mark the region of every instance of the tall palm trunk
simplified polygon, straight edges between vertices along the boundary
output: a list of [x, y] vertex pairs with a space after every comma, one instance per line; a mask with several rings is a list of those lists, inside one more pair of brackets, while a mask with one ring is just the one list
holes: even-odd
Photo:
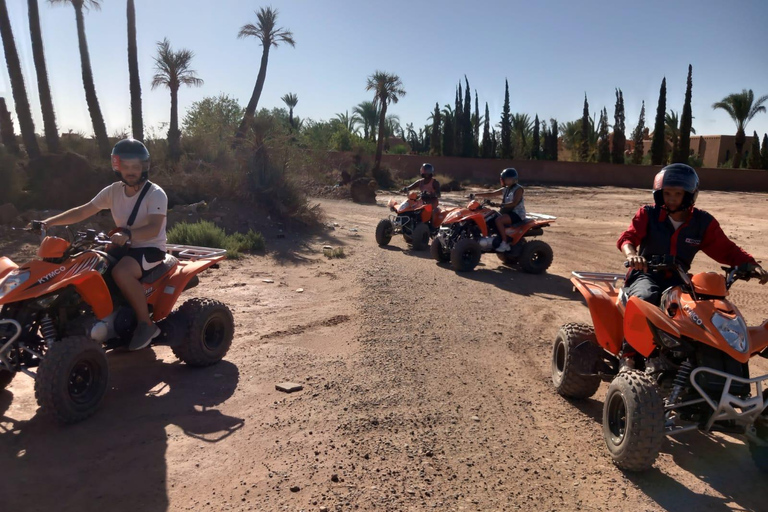
[[38, 0], [28, 0], [29, 19], [33, 56], [36, 71], [39, 94], [43, 119], [45, 136], [48, 149], [49, 152], [60, 152], [60, 141], [48, 78], [44, 53], [44, 49], [39, 17]]
[[12, 30], [5, 0], [0, 0], [0, 35], [2, 39], [5, 57], [10, 78], [13, 98], [23, 140], [27, 153], [31, 159], [41, 156], [36, 136], [23, 76]]
[[95, 88], [91, 66], [85, 31], [82, 5], [75, 5], [76, 19], [77, 28], [81, 61], [83, 85], [85, 90], [86, 100], [93, 126], [95, 135], [100, 152], [103, 156], [108, 157], [110, 153], [109, 141], [103, 116], [99, 104]]
[[378, 134], [379, 134], [377, 148], [375, 156], [375, 160], [374, 171], [378, 171], [380, 167], [383, 149], [385, 134], [385, 125], [386, 113], [388, 105], [387, 105], [386, 101], [382, 101], [381, 111], [379, 123], [379, 127]]
[[294, 125], [293, 118], [293, 108], [289, 108], [289, 123], [292, 130]]
[[0, 97], [0, 140], [7, 149], [12, 153], [18, 155], [20, 151], [18, 145], [14, 131], [13, 123], [10, 112], [8, 111], [4, 97]]
[[269, 55], [269, 45], [265, 45], [262, 55], [258, 76], [251, 98], [248, 104], [243, 118], [239, 126], [236, 134], [236, 138], [243, 138], [245, 135], [247, 130], [250, 126], [255, 114], [259, 99], [265, 82]]
[[175, 86], [171, 86], [171, 105], [170, 126], [168, 134], [169, 148], [170, 153], [173, 160], [178, 160], [180, 156], [180, 132], [178, 128], [178, 95], [179, 85]]
[[128, 58], [130, 81], [132, 128], [133, 138], [142, 141], [144, 140], [141, 92], [137, 52], [137, 39], [136, 24], [135, 5], [134, 0], [127, 0], [128, 45]]
[[744, 130], [742, 128], [738, 128], [735, 138], [736, 153], [733, 158], [733, 163], [732, 168], [739, 168], [741, 164], [743, 147], [745, 144], [746, 138]]

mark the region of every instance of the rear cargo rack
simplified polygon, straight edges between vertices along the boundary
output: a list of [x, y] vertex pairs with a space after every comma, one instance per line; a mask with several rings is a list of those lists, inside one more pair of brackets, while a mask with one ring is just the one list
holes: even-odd
[[197, 261], [196, 260], [225, 256], [227, 252], [225, 249], [202, 247], [186, 245], [172, 244], [166, 244], [166, 252], [181, 260]]
[[575, 278], [593, 281], [599, 281], [614, 282], [625, 279], [625, 275], [621, 274], [609, 273], [594, 272], [582, 271], [573, 271], [572, 274]]

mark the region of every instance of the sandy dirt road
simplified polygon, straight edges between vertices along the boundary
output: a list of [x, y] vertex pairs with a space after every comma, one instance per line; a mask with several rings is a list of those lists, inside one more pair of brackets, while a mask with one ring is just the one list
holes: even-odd
[[[571, 403], [556, 395], [550, 381], [550, 345], [561, 323], [590, 320], [568, 278], [572, 270], [620, 272], [622, 257], [613, 244], [639, 205], [651, 198], [648, 191], [608, 188], [531, 188], [526, 195], [528, 210], [560, 217], [543, 238], [554, 247], [555, 260], [547, 275], [533, 276], [500, 266], [495, 255], [486, 255], [473, 273], [458, 274], [395, 239], [389, 247], [379, 248], [372, 237], [376, 222], [387, 214], [385, 193], [377, 205], [363, 206], [341, 201], [322, 200], [328, 221], [339, 226], [321, 236], [269, 240], [273, 253], [225, 263], [220, 270], [209, 272], [189, 295], [217, 298], [233, 307], [237, 328], [235, 343], [223, 363], [198, 371], [178, 363], [168, 348], [110, 354], [111, 388], [98, 415], [80, 424], [61, 428], [38, 416], [31, 379], [20, 375], [0, 396], [0, 510], [9, 511], [319, 510], [446, 511], [544, 510], [679, 511], [768, 510], [763, 491], [767, 479], [754, 468], [747, 448], [740, 440], [720, 435], [686, 434], [666, 443], [653, 470], [641, 475], [625, 474], [613, 466], [603, 443], [600, 424], [605, 383], [593, 399]], [[768, 195], [703, 192], [698, 205], [714, 214], [731, 237], [759, 258], [768, 259]], [[734, 285], [733, 298], [752, 325], [768, 317], [768, 290], [751, 282]], [[274, 390], [276, 382], [301, 382], [304, 391], [289, 395]], [[325, 244], [344, 248], [346, 258], [329, 260], [321, 252]], [[693, 270], [720, 268], [702, 254]], [[751, 372], [768, 374], [768, 363], [759, 359]]]

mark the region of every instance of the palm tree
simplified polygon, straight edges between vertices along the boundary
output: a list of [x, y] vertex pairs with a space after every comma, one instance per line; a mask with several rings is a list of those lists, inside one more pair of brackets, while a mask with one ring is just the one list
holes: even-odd
[[362, 122], [362, 120], [355, 112], [350, 116], [347, 110], [345, 113], [337, 113], [336, 116], [338, 122], [349, 132], [354, 134], [358, 134], [359, 130], [357, 126], [358, 123]]
[[292, 130], [294, 124], [293, 115], [293, 111], [296, 106], [298, 102], [298, 96], [294, 93], [288, 93], [281, 97], [281, 100], [288, 106], [289, 110], [289, 123]]
[[254, 89], [250, 100], [246, 108], [244, 116], [236, 134], [237, 138], [243, 138], [254, 116], [265, 81], [270, 50], [272, 46], [278, 47], [278, 43], [283, 42], [295, 48], [295, 42], [291, 31], [276, 27], [278, 11], [270, 7], [260, 9], [256, 13], [258, 20], [256, 25], [250, 23], [243, 26], [238, 34], [238, 38], [253, 37], [258, 38], [263, 49], [259, 71]]
[[158, 55], [154, 58], [156, 72], [153, 78], [151, 86], [153, 90], [159, 86], [165, 86], [170, 89], [171, 99], [171, 111], [170, 126], [168, 134], [169, 149], [171, 157], [175, 160], [180, 156], [180, 131], [178, 127], [178, 91], [181, 85], [194, 86], [199, 86], [203, 84], [203, 80], [196, 76], [196, 72], [190, 68], [191, 61], [194, 56], [192, 51], [184, 49], [173, 51], [168, 40], [166, 39], [157, 43]]
[[92, 122], [97, 143], [102, 156], [108, 157], [111, 151], [105, 124], [96, 93], [85, 31], [83, 9], [100, 9], [100, 0], [48, 0], [52, 5], [61, 4], [71, 4], [75, 11], [82, 72], [82, 76], [87, 104]]
[[136, 17], [134, 0], [127, 0], [128, 48], [129, 81], [130, 85], [131, 105], [132, 127], [133, 138], [137, 140], [143, 141], [143, 126], [142, 105], [137, 50]]
[[400, 79], [397, 75], [380, 71], [376, 71], [373, 75], [369, 76], [367, 80], [366, 90], [370, 91], [374, 90], [374, 97], [373, 104], [380, 109], [379, 124], [379, 133], [374, 168], [374, 172], [379, 170], [384, 141], [387, 108], [390, 103], [397, 103], [400, 97], [404, 96], [406, 92]]
[[39, 17], [38, 0], [28, 0], [28, 14], [32, 44], [33, 58], [35, 66], [45, 134], [48, 151], [53, 152], [59, 152], [60, 148], [60, 141], [48, 78], [45, 60], [42, 36]]
[[379, 111], [372, 101], [364, 101], [353, 108], [353, 113], [358, 115], [363, 125], [364, 135], [364, 139], [368, 140], [370, 135], [370, 140], [375, 140], [376, 130], [376, 126], [379, 116]]
[[[665, 114], [665, 133], [672, 146], [672, 152], [669, 156], [676, 155], [679, 148], [680, 131], [679, 124], [679, 114], [673, 110]], [[696, 134], [695, 128], [691, 127], [691, 133]]]
[[532, 133], [533, 122], [527, 114], [517, 113], [511, 116], [511, 122], [513, 133], [515, 133], [518, 144], [519, 156], [524, 157], [526, 153], [527, 140], [531, 137]]
[[41, 155], [35, 134], [35, 130], [22, 72], [5, 0], [0, 0], [0, 36], [2, 40], [6, 62], [11, 82], [12, 94], [25, 148], [30, 158], [35, 158]]
[[766, 112], [766, 107], [762, 104], [768, 101], [768, 95], [762, 96], [755, 101], [753, 91], [744, 89], [741, 93], [731, 94], [719, 102], [713, 103], [712, 108], [716, 110], [721, 109], [727, 112], [737, 125], [737, 130], [735, 138], [736, 152], [733, 161], [733, 167], [737, 169], [740, 165], [742, 156], [742, 150], [746, 140], [745, 130], [748, 123], [758, 112]]

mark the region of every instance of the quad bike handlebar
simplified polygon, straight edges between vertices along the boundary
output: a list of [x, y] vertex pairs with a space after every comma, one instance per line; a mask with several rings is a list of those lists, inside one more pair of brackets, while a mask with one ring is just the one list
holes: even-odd
[[[647, 262], [647, 267], [649, 271], [654, 272], [667, 271], [676, 272], [690, 290], [695, 300], [696, 298], [691, 281], [691, 277], [674, 256], [668, 255], [659, 256], [654, 254]], [[726, 283], [726, 289], [729, 289], [738, 280], [748, 281], [753, 278], [760, 278], [760, 274], [749, 263], [733, 267], [722, 266], [721, 269], [725, 271]], [[630, 268], [629, 262], [625, 260], [624, 267]]]

